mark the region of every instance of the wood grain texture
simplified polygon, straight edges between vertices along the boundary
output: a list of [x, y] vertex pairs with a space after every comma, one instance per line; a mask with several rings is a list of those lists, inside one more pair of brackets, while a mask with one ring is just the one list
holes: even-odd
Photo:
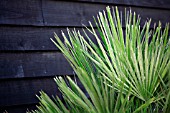
[[[3, 51], [19, 50], [20, 51], [45, 51], [57, 50], [58, 52], [58, 48], [54, 45], [50, 39], [50, 38], [54, 38], [54, 32], [60, 37], [63, 42], [63, 38], [61, 34], [61, 29], [65, 34], [67, 37], [67, 28], [61, 27], [29, 27], [23, 26], [25, 27], [19, 26], [0, 26], [0, 50]], [[83, 36], [82, 28], [76, 28], [77, 32], [79, 30]], [[93, 38], [92, 34], [88, 32], [86, 33], [92, 38]], [[70, 28], [68, 29], [72, 30], [75, 28]]]
[[38, 98], [37, 100], [36, 94], [39, 94], [39, 91], [44, 90], [42, 91], [48, 92], [46, 93], [50, 95], [48, 96], [55, 95], [59, 95], [59, 91], [58, 90], [55, 81], [54, 83], [53, 77], [47, 77], [49, 78], [44, 78], [28, 79], [21, 79], [5, 80], [1, 80], [0, 83], [0, 102], [0, 106], [2, 107], [16, 105], [27, 104], [38, 103]]
[[45, 76], [64, 75], [71, 75], [73, 74], [73, 70], [72, 69], [62, 54], [57, 52], [30, 52], [28, 53], [1, 53], [0, 56], [0, 79], [5, 78], [17, 78], [30, 77]]
[[[43, 0], [42, 8], [44, 17], [44, 25], [49, 26], [77, 26], [81, 27], [82, 25], [83, 24], [87, 26], [89, 26], [88, 21], [92, 21], [93, 25], [95, 25], [93, 21], [93, 16], [95, 16], [99, 13], [97, 12], [104, 10], [107, 5], [103, 4], [92, 4], [86, 3], [72, 2], [68, 2], [58, 1], [58, 2], [50, 0]], [[153, 23], [156, 22], [161, 21], [163, 25], [164, 26], [166, 22], [170, 22], [169, 17], [170, 19], [170, 10], [158, 9], [145, 8], [137, 7], [133, 7], [119, 6], [119, 11], [122, 11], [123, 13], [122, 15], [124, 19], [124, 11], [126, 7], [128, 11], [131, 7], [133, 13], [134, 10], [138, 16], [138, 13], [141, 17], [141, 25], [144, 25], [145, 21], [150, 18], [152, 18], [152, 22], [153, 21], [151, 26], [153, 27]], [[124, 23], [123, 26], [125, 26]]]
[[[40, 0], [32, 0], [28, 1], [22, 0], [14, 1], [6, 0], [2, 0], [2, 2], [0, 2], [0, 24], [19, 25], [25, 25], [46, 26], [70, 26], [81, 27], [83, 23], [84, 24], [88, 26], [88, 21], [93, 21], [93, 16], [96, 16], [98, 12], [104, 10], [107, 5], [108, 7], [108, 4], [97, 4], [92, 4], [92, 2], [83, 2], [85, 3], [77, 2], [60, 1], [48, 0], [42, 0], [42, 4]], [[163, 9], [159, 8], [160, 9], [152, 8], [147, 8], [137, 7], [131, 6], [131, 7], [132, 10], [141, 15], [142, 19], [142, 23], [144, 23], [145, 22], [147, 18], [152, 18], [154, 23], [155, 22], [162, 21], [163, 24], [170, 21], [169, 19], [170, 17], [170, 10]], [[120, 10], [124, 11], [125, 7], [128, 8], [130, 7], [130, 6], [123, 5], [123, 4], [119, 6]], [[115, 4], [109, 4], [110, 6], [115, 6]], [[165, 2], [165, 4], [169, 4], [167, 3]], [[127, 2], [126, 0], [125, 3]]]
[[9, 113], [26, 113], [26, 111], [30, 110], [28, 111], [35, 110], [36, 110], [36, 105], [38, 105], [38, 103], [34, 103], [36, 104], [28, 104], [18, 105], [8, 106], [4, 106], [0, 108], [0, 113], [4, 113], [6, 111]]
[[9, 24], [26, 25], [36, 25], [40, 26], [43, 25], [43, 21], [41, 7], [41, 0], [1, 0], [0, 3], [0, 24]]
[[[48, 77], [32, 78], [13, 79], [0, 80], [0, 100], [0, 108], [4, 108], [2, 109], [8, 108], [14, 106], [24, 105], [28, 108], [29, 106], [27, 105], [36, 104], [39, 102], [36, 96], [36, 95], [40, 95], [39, 92], [43, 90], [46, 93], [51, 97], [52, 95], [56, 96], [57, 95], [61, 100], [63, 99], [61, 94], [58, 89], [56, 84], [53, 78], [55, 77], [53, 75], [52, 77]], [[73, 76], [69, 76], [74, 80], [76, 80], [76, 82], [82, 91], [89, 97], [83, 86], [77, 77]], [[64, 80], [66, 78], [65, 76]]]
[[61, 38], [61, 31], [62, 29], [65, 30], [66, 28], [55, 28], [37, 27], [32, 27], [12, 26], [1, 26], [0, 29], [0, 50], [24, 50], [22, 51], [29, 50], [58, 50], [56, 46], [54, 45], [50, 39], [54, 37], [54, 32], [56, 32]]
[[87, 2], [96, 3], [109, 4], [118, 5], [122, 5], [137, 6], [144, 7], [157, 8], [170, 9], [170, 1], [168, 0], [148, 0], [150, 1], [146, 0], [72, 0], [76, 2], [78, 1], [81, 2]]
[[105, 8], [105, 5], [94, 4], [71, 2], [57, 1], [47, 0], [43, 0], [42, 7], [44, 18], [45, 25], [50, 26], [82, 26], [82, 24], [88, 25], [88, 21], [91, 20], [93, 20], [93, 15], [94, 17], [97, 13]]
[[[106, 6], [118, 6], [120, 11], [124, 11], [125, 8], [130, 9], [140, 15], [142, 19], [141, 24], [143, 25], [148, 18], [152, 18], [152, 22], [151, 26], [153, 29], [153, 23], [156, 22], [161, 21], [164, 28], [165, 23], [170, 21], [170, 0], [135, 0], [71, 0], [73, 1], [67, 0], [0, 0], [0, 112], [6, 110], [10, 113], [20, 113], [25, 112], [27, 108], [34, 109], [35, 105], [38, 101], [35, 94], [39, 94], [39, 91], [42, 90], [46, 92], [50, 95], [56, 95], [56, 94], [61, 96], [53, 79], [54, 76], [62, 75], [70, 75], [72, 76], [74, 72], [66, 60], [63, 56], [50, 40], [49, 38], [53, 38], [53, 32], [56, 32], [61, 38], [61, 29], [66, 33], [66, 26], [72, 29], [75, 28], [81, 31], [82, 23], [89, 27], [88, 21], [90, 21], [94, 24], [93, 20], [93, 16], [96, 16], [98, 12], [104, 10]], [[82, 88], [82, 85], [78, 81], [78, 85]], [[89, 34], [92, 39], [93, 41], [93, 36]], [[123, 27], [125, 26], [123, 22]], [[124, 18], [124, 12], [123, 15]]]

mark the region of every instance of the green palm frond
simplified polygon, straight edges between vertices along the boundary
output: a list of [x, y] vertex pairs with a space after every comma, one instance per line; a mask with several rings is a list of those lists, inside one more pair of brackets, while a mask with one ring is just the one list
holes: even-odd
[[[69, 77], [67, 77], [69, 83], [68, 85], [62, 77], [56, 77], [55, 80], [63, 96], [64, 100], [62, 101], [57, 97], [50, 99], [43, 91], [39, 97], [40, 105], [37, 111], [31, 111], [37, 113], [107, 113], [156, 113], [160, 110], [165, 113], [169, 110], [170, 96], [170, 47], [169, 27], [168, 23], [163, 31], [161, 28], [161, 23], [159, 22], [158, 26], [151, 30], [150, 26], [151, 24], [151, 19], [147, 21], [141, 28], [140, 23], [140, 17], [130, 11], [125, 12], [125, 17], [123, 21], [117, 7], [112, 9], [107, 6], [106, 11], [100, 12], [94, 20], [96, 24], [97, 31], [89, 21], [90, 28], [85, 26], [85, 30], [83, 29], [83, 35], [78, 31], [75, 30], [71, 31], [68, 28], [68, 37], [63, 33], [64, 42], [61, 41], [59, 37], [55, 34], [56, 41], [52, 39], [55, 45], [59, 48], [74, 70], [79, 79], [83, 85], [89, 96], [89, 99], [87, 96], [79, 87], [74, 80]], [[95, 37], [95, 41], [92, 41], [91, 37], [89, 37], [87, 32], [89, 32]], [[123, 27], [123, 22], [126, 25]]]

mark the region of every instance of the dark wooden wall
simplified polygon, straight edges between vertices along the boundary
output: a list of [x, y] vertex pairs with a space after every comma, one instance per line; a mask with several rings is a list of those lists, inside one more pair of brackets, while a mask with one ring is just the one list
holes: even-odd
[[119, 6], [120, 10], [124, 11], [125, 6], [128, 10], [129, 7], [138, 14], [140, 14], [142, 18], [142, 25], [147, 18], [152, 18], [153, 22], [158, 22], [160, 20], [164, 26], [166, 22], [170, 22], [170, 0], [103, 0], [67, 0], [63, 1], [55, 0], [0, 0], [0, 112], [6, 110], [10, 113], [24, 113], [27, 108], [32, 109], [38, 102], [38, 101], [35, 95], [41, 90], [45, 91], [50, 95], [58, 94], [57, 88], [53, 79], [54, 76], [63, 75], [73, 75], [73, 71], [70, 67], [65, 59], [58, 49], [52, 43], [49, 38], [53, 37], [53, 32], [56, 32], [60, 37], [61, 35], [60, 31], [66, 29], [67, 27], [72, 28], [81, 29], [83, 23], [88, 26], [88, 21], [93, 20], [92, 16], [96, 16], [97, 12], [103, 10], [107, 6]]

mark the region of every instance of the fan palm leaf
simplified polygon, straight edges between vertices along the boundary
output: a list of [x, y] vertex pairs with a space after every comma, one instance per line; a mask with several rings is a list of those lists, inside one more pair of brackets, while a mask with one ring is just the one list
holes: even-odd
[[[62, 102], [59, 97], [49, 98], [43, 91], [39, 97], [40, 105], [37, 110], [31, 112], [38, 113], [40, 112], [45, 113], [118, 113], [146, 113], [148, 112], [153, 113], [158, 112], [159, 109], [166, 113], [169, 108], [170, 92], [170, 79], [168, 79], [170, 67], [170, 40], [168, 35], [169, 29], [169, 24], [166, 25], [164, 31], [162, 31], [160, 21], [157, 27], [156, 26], [151, 31], [151, 19], [147, 21], [141, 28], [140, 23], [140, 17], [130, 11], [125, 12], [125, 16], [124, 21], [117, 8], [118, 7], [111, 9], [107, 6], [106, 11], [100, 12], [94, 20], [96, 24], [97, 31], [89, 21], [90, 28], [85, 26], [85, 30], [83, 29], [83, 35], [78, 31], [75, 30], [71, 31], [68, 28], [68, 37], [62, 32], [64, 42], [55, 34], [55, 40], [52, 39], [53, 43], [59, 48], [72, 67], [88, 94], [89, 98], [87, 96], [78, 86], [76, 82], [69, 77], [67, 77], [68, 83], [61, 77], [56, 77], [55, 80], [63, 96], [64, 100]], [[91, 33], [95, 39], [93, 42], [87, 32]], [[126, 23], [123, 28], [122, 23]]]

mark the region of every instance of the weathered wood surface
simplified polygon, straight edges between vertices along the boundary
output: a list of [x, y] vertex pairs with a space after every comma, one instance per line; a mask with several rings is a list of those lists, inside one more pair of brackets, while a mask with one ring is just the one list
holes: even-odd
[[120, 5], [124, 5], [135, 6], [146, 7], [155, 8], [159, 8], [170, 9], [170, 1], [168, 0], [148, 0], [150, 1], [146, 0], [72, 0], [76, 2], [78, 1], [80, 2], [84, 2], [99, 3], [105, 4]]
[[36, 25], [40, 26], [43, 25], [43, 21], [41, 7], [41, 1], [39, 0], [1, 0], [0, 3], [0, 24], [9, 24], [26, 25]]
[[[48, 1], [44, 0], [43, 4], [42, 4], [44, 20], [44, 24], [47, 26], [82, 26], [82, 24], [89, 26], [88, 21], [92, 21], [93, 23], [93, 16], [95, 16], [99, 13], [97, 12], [104, 10], [107, 5], [99, 4], [93, 4], [73, 2], [62, 2]], [[142, 25], [144, 25], [145, 21], [151, 17], [153, 22], [151, 26], [153, 27], [153, 23], [156, 22], [161, 21], [163, 25], [164, 26], [166, 22], [170, 22], [169, 17], [170, 19], [170, 10], [157, 9], [153, 9], [136, 7], [131, 7], [132, 11], [134, 11], [142, 17], [141, 22]], [[119, 6], [119, 10], [123, 12], [124, 12], [125, 8], [130, 9], [129, 7], [123, 6]], [[124, 17], [124, 13], [123, 15], [123, 19]], [[63, 8], [64, 6], [64, 10]], [[125, 26], [124, 24], [123, 26]]]
[[26, 111], [36, 110], [36, 105], [38, 105], [38, 103], [33, 103], [35, 104], [30, 104], [18, 105], [8, 106], [4, 106], [0, 108], [0, 113], [5, 113], [3, 112], [7, 113], [4, 111], [7, 111], [9, 113], [26, 113]]
[[[17, 1], [12, 1], [8, 0], [8, 1], [3, 0], [0, 4], [0, 14], [1, 12], [0, 19], [0, 24], [25, 25], [46, 26], [70, 26], [81, 27], [83, 23], [84, 24], [88, 26], [88, 21], [93, 21], [93, 16], [96, 16], [98, 12], [104, 10], [107, 5], [108, 4], [95, 4], [84, 2], [85, 3], [77, 2], [60, 1], [48, 0], [41, 0], [43, 1], [37, 0], [28, 1], [20, 0], [16, 2]], [[166, 9], [162, 9], [138, 7], [133, 7], [132, 5], [131, 9], [136, 12], [136, 13], [141, 15], [142, 19], [142, 23], [144, 23], [147, 18], [152, 18], [153, 22], [157, 22], [160, 20], [163, 24], [163, 25], [167, 22], [169, 22], [170, 14], [170, 10]], [[127, 6], [121, 5], [119, 7], [120, 10], [124, 11], [125, 7], [128, 9], [131, 6]], [[114, 6], [112, 5], [110, 4], [110, 6]]]
[[[39, 102], [36, 96], [36, 95], [40, 95], [39, 92], [43, 90], [45, 92], [51, 97], [52, 95], [55, 96], [57, 95], [61, 100], [63, 99], [60, 92], [59, 91], [55, 82], [53, 78], [57, 76], [52, 76], [50, 77], [28, 78], [12, 79], [8, 79], [0, 80], [0, 101], [0, 109], [1, 107], [4, 109], [8, 107], [22, 105], [27, 104], [36, 104]], [[87, 94], [79, 80], [78, 80], [76, 76], [70, 76], [74, 81], [76, 78], [76, 82], [79, 86], [85, 93], [87, 96]]]
[[30, 77], [45, 76], [64, 75], [73, 75], [73, 71], [71, 67], [68, 63], [67, 61], [61, 53], [57, 52], [30, 52], [26, 53], [1, 53], [0, 56], [0, 79], [5, 78], [17, 78]]
[[22, 113], [23, 112], [32, 105], [35, 105], [38, 101], [35, 95], [41, 90], [47, 91], [49, 95], [60, 94], [52, 78], [56, 75], [73, 75], [73, 71], [66, 60], [63, 56], [50, 40], [49, 38], [53, 38], [53, 32], [56, 32], [61, 38], [61, 30], [66, 31], [66, 27], [73, 29], [74, 27], [78, 30], [81, 30], [83, 24], [88, 26], [88, 21], [94, 21], [92, 16], [96, 16], [98, 12], [104, 10], [106, 6], [119, 6], [120, 11], [124, 11], [124, 8], [131, 9], [141, 16], [142, 20], [141, 22], [143, 26], [146, 19], [151, 18], [153, 22], [151, 26], [152, 28], [154, 22], [158, 22], [160, 20], [164, 26], [166, 22], [170, 22], [170, 0], [143, 0], [139, 1], [131, 0], [72, 0], [74, 1], [66, 0], [4, 0], [0, 0], [0, 113], [6, 109], [10, 112]]
[[4, 111], [7, 111], [9, 113], [26, 113], [26, 111], [36, 110], [36, 105], [38, 105], [38, 103], [33, 103], [35, 104], [28, 104], [18, 105], [8, 106], [4, 106], [0, 108], [0, 113], [5, 113], [3, 112], [7, 113]]
[[55, 80], [54, 82], [53, 77], [50, 77], [46, 78], [30, 78], [20, 79], [4, 80], [0, 80], [0, 106], [10, 106], [15, 105], [28, 104], [37, 103], [38, 101], [36, 94], [39, 94], [39, 91], [43, 90], [49, 94], [49, 96], [52, 95], [59, 95], [59, 92], [56, 85]]
[[[3, 51], [9, 51], [13, 50], [22, 51], [49, 51], [53, 50], [58, 51], [59, 49], [54, 45], [50, 39], [51, 38], [55, 39], [54, 38], [54, 32], [59, 36], [62, 41], [63, 41], [63, 39], [62, 35], [61, 30], [65, 33], [66, 36], [68, 36], [67, 33], [67, 28], [63, 27], [29, 27], [23, 26], [25, 27], [19, 26], [0, 26], [0, 50]], [[83, 36], [83, 33], [82, 28], [75, 28], [77, 32], [79, 30]], [[93, 39], [94, 36], [89, 32], [87, 31], [86, 33]], [[75, 29], [71, 27], [72, 28], [69, 28], [71, 31]]]
[[0, 50], [24, 50], [22, 51], [29, 50], [34, 50], [38, 51], [43, 50], [58, 50], [56, 46], [54, 45], [50, 39], [54, 37], [54, 32], [56, 32], [61, 38], [61, 31], [62, 29], [65, 30], [66, 28], [56, 28], [38, 27], [31, 27], [13, 26], [1, 26], [0, 29]]
[[[7, 52], [7, 51], [9, 52], [14, 50], [15, 51], [26, 52], [41, 51], [39, 52], [47, 51], [51, 51], [51, 52], [55, 51], [59, 51], [59, 49], [54, 45], [50, 39], [51, 38], [53, 38], [55, 40], [54, 36], [54, 32], [59, 36], [62, 41], [63, 41], [63, 37], [61, 31], [62, 30], [68, 38], [67, 32], [67, 28], [63, 27], [29, 27], [23, 26], [25, 27], [19, 26], [0, 26], [0, 51]], [[89, 31], [85, 30], [89, 37], [94, 41], [96, 41], [94, 37]], [[82, 29], [83, 28], [75, 28], [77, 32], [79, 30], [81, 34], [85, 37], [83, 32]], [[74, 30], [74, 28], [70, 27], [69, 28], [70, 30]], [[96, 31], [98, 35], [98, 32], [96, 28], [95, 28]], [[125, 32], [124, 33], [125, 35]]]

